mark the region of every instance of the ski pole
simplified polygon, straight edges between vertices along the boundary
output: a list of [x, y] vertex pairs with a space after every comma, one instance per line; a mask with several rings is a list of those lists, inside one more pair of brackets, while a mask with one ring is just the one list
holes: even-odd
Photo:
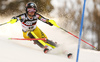
[[[53, 25], [61, 29], [62, 30], [63, 30], [76, 38], [78, 39], [80, 38], [70, 32], [64, 29], [59, 26], [54, 22], [53, 21]], [[98, 49], [96, 47], [83, 40], [82, 39], [80, 40], [87, 44], [96, 49]]]
[[9, 23], [10, 22], [5, 22], [7, 23], [0, 24], [0, 26], [4, 25]]
[[0, 24], [0, 26], [7, 24], [7, 21], [6, 23]]
[[[44, 42], [45, 41], [48, 39], [46, 38], [35, 38], [37, 39], [33, 38], [28, 39], [20, 38], [7, 38], [10, 40], [39, 40], [37, 41], [42, 42], [40, 43], [44, 45], [42, 46], [47, 46], [45, 45], [52, 47], [53, 48], [57, 48], [54, 46]], [[44, 41], [42, 41], [43, 39]]]
[[[71, 33], [60, 27], [60, 29], [61, 29], [73, 36], [77, 38], [78, 39], [80, 38], [75, 35]], [[87, 44], [91, 46], [96, 49], [98, 49], [96, 47], [90, 44], [82, 39], [80, 40]]]
[[[60, 29], [61, 29], [73, 36], [77, 38], [78, 39], [80, 38], [75, 35], [71, 33], [60, 27]], [[96, 47], [90, 44], [82, 39], [80, 40], [87, 44], [91, 46], [96, 49], [98, 49]]]
[[33, 38], [29, 39], [19, 38], [7, 38], [10, 40], [42, 40], [46, 41], [48, 39], [44, 38], [36, 38], [38, 39]]

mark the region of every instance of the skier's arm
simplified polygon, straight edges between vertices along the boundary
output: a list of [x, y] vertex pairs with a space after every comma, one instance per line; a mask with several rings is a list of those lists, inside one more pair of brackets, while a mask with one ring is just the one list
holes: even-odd
[[11, 17], [13, 18], [7, 23], [9, 23], [13, 24], [19, 20], [21, 20], [21, 16], [25, 15], [25, 13], [24, 13], [22, 14], [21, 14], [15, 17]]
[[53, 24], [48, 21], [50, 20], [45, 18], [39, 14], [35, 15], [37, 16], [39, 20], [43, 21], [45, 23], [50, 24], [48, 25], [53, 26]]
[[59, 27], [54, 20], [50, 20], [45, 18], [39, 14], [37, 14], [38, 19], [50, 25], [50, 26], [54, 26], [53, 25], [57, 27]]

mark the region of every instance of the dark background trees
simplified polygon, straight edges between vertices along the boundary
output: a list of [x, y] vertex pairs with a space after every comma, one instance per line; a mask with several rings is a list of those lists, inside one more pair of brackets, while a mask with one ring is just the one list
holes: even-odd
[[46, 13], [50, 12], [53, 8], [54, 7], [50, 4], [50, 0], [0, 0], [0, 15], [6, 15], [4, 14], [9, 15], [15, 14], [18, 13], [16, 14], [20, 13], [25, 12], [25, 7], [26, 3], [31, 2], [35, 2], [37, 6], [38, 12], [44, 12], [42, 13], [46, 12]]

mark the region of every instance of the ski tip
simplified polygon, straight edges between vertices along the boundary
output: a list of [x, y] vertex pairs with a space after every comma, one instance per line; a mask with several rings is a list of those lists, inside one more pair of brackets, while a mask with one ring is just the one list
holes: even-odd
[[11, 40], [11, 38], [7, 38], [10, 40]]

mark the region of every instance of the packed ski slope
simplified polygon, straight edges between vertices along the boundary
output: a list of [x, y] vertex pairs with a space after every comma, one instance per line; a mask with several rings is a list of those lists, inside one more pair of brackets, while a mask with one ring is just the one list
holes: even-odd
[[[54, 51], [53, 51], [49, 54], [44, 54], [42, 49], [40, 48], [36, 45], [34, 45], [32, 41], [28, 41], [16, 40], [8, 40], [8, 38], [23, 38], [23, 36], [21, 28], [20, 22], [18, 22], [14, 24], [9, 24], [2, 26], [0, 26], [0, 62], [76, 62], [76, 58], [77, 46], [78, 39], [77, 39], [65, 32], [61, 30], [60, 29], [53, 26], [52, 27], [48, 25], [46, 25], [46, 24], [39, 21], [38, 22], [37, 24], [38, 26], [48, 37], [50, 39], [57, 42], [59, 45], [60, 43], [60, 47]], [[81, 48], [80, 52], [79, 61], [80, 62], [100, 62], [100, 53], [99, 51], [95, 51], [83, 49]], [[67, 50], [69, 52], [73, 53], [73, 57], [70, 59], [68, 59], [66, 55], [62, 54], [61, 55], [62, 51], [64, 51]], [[2, 23], [10, 20], [10, 18], [6, 19], [2, 19], [7, 21], [0, 21], [0, 23]]]

